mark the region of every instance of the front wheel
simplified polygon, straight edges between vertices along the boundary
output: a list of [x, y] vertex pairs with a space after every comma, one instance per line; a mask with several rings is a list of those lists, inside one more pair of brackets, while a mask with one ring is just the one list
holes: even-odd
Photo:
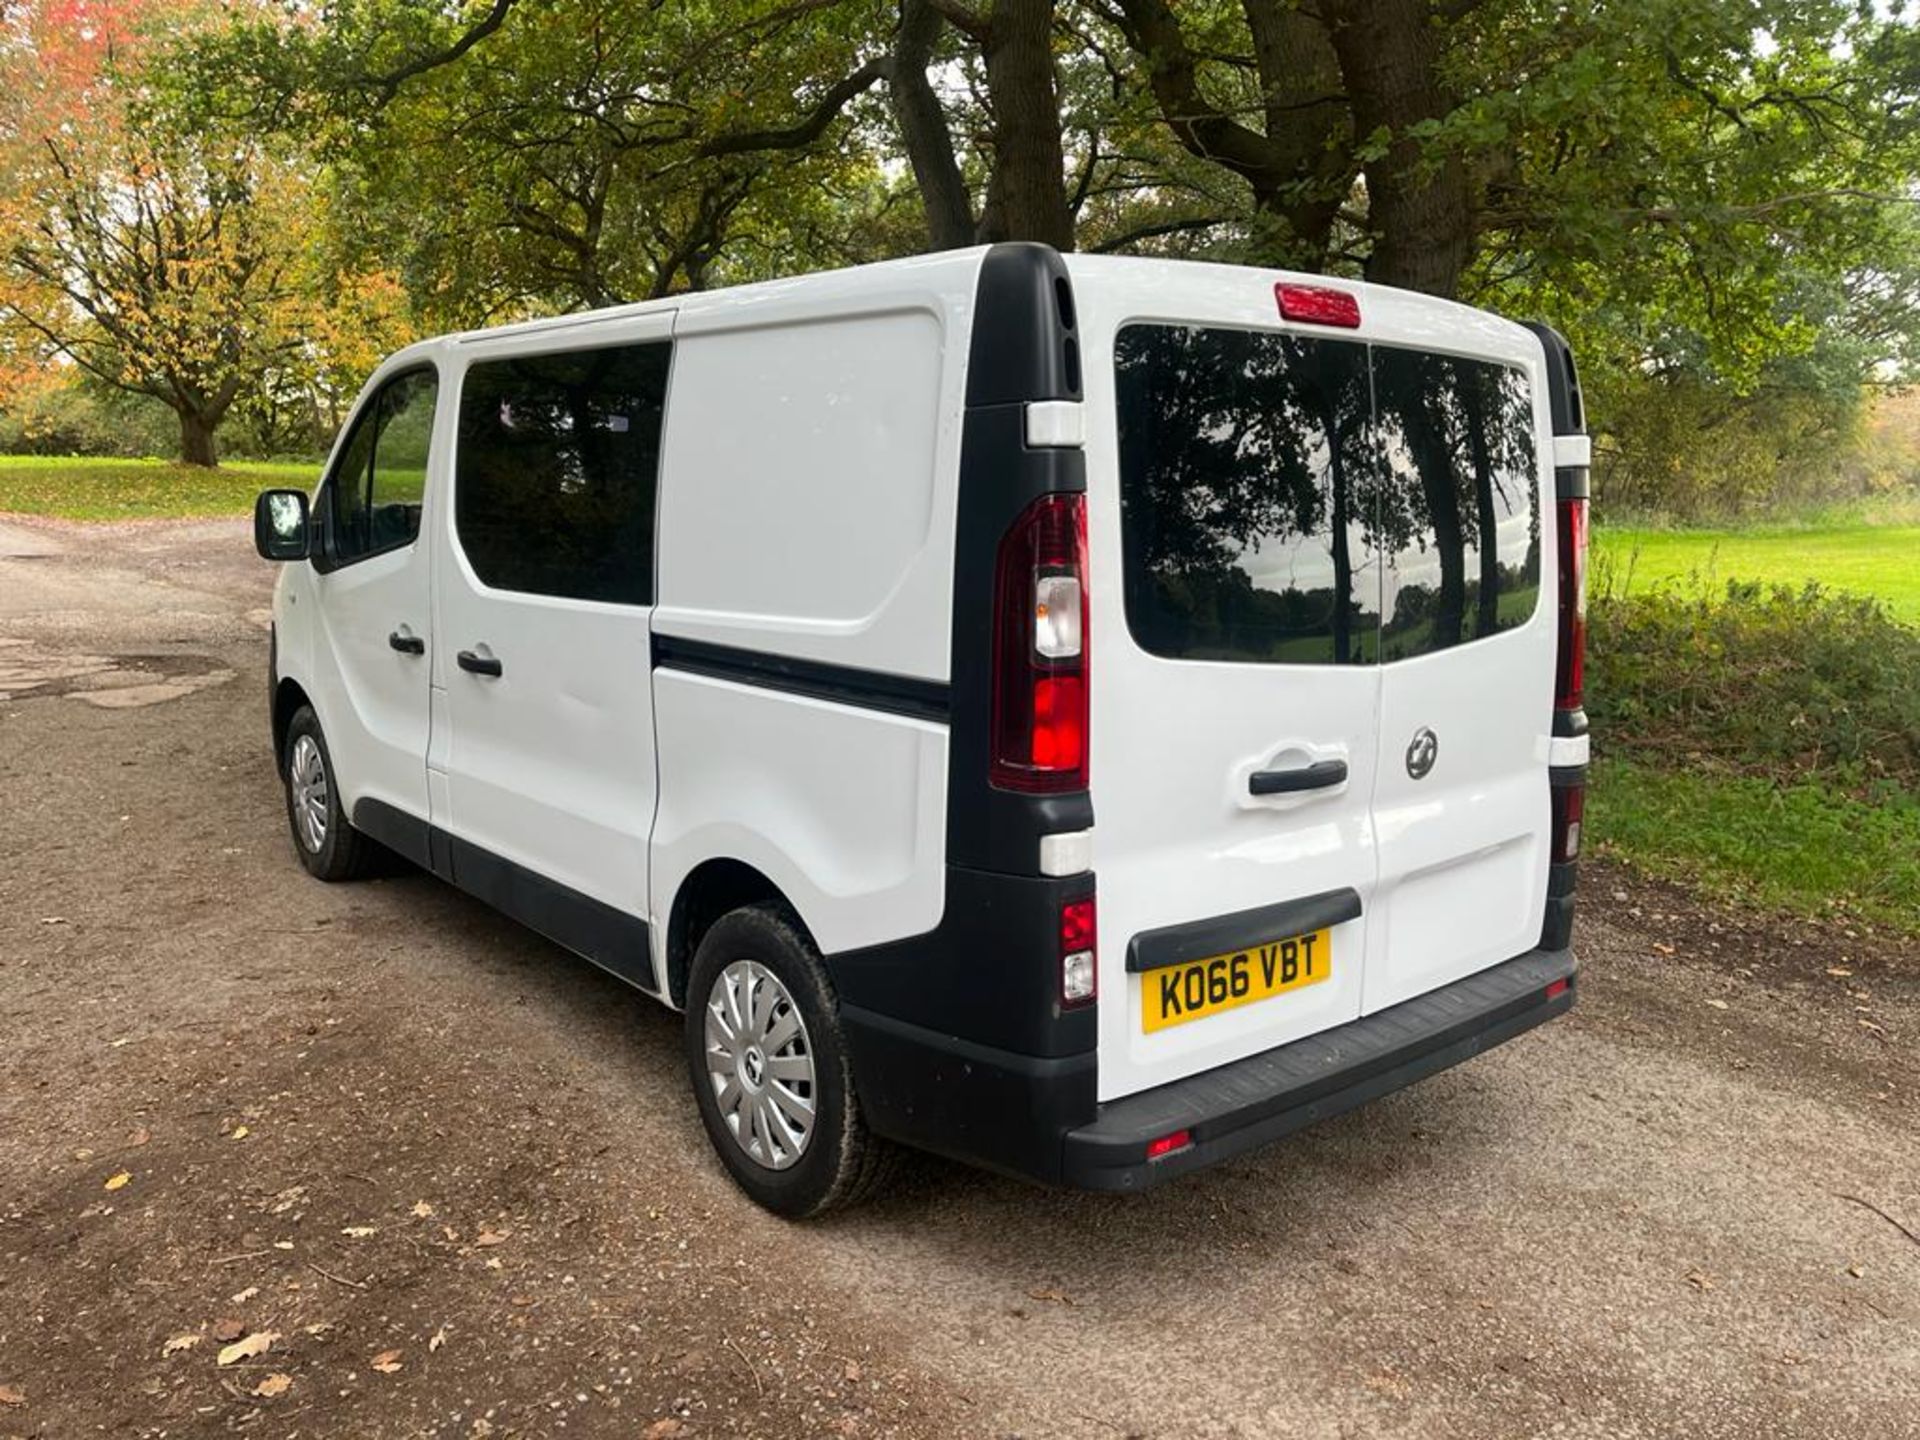
[[356, 878], [367, 872], [375, 853], [374, 843], [353, 829], [342, 807], [332, 759], [318, 721], [311, 707], [303, 706], [292, 717], [286, 733], [286, 749], [282, 763], [288, 819], [297, 854], [305, 868], [317, 878], [331, 882]]
[[889, 1166], [891, 1146], [870, 1133], [861, 1115], [828, 978], [819, 954], [789, 914], [774, 906], [752, 906], [731, 912], [712, 925], [700, 943], [689, 978], [685, 1031], [687, 1062], [701, 1118], [722, 1161], [738, 1185], [762, 1207], [793, 1218], [804, 1218], [857, 1202], [877, 1188]]

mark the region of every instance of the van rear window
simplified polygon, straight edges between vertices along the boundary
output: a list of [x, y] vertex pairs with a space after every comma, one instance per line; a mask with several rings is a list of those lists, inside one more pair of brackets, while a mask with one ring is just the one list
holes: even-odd
[[1263, 663], [1334, 664], [1388, 661], [1439, 650], [1521, 624], [1533, 614], [1539, 593], [1539, 503], [1532, 399], [1524, 373], [1500, 364], [1333, 339], [1220, 328], [1144, 324], [1124, 327], [1116, 339], [1125, 605], [1134, 640], [1151, 653], [1177, 658]]

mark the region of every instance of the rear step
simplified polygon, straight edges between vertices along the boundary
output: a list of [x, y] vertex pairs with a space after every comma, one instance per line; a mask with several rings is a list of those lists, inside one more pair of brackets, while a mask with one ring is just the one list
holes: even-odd
[[1572, 1008], [1576, 963], [1571, 950], [1536, 950], [1367, 1017], [1213, 1070], [1107, 1103], [1093, 1123], [1066, 1134], [1063, 1178], [1068, 1185], [1095, 1190], [1140, 1190], [1262, 1145], [1323, 1119], [1335, 1116], [1467, 1059]]

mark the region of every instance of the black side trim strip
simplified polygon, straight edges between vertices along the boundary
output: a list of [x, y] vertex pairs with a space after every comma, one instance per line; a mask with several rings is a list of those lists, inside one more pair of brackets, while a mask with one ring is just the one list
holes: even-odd
[[1549, 766], [1549, 778], [1550, 788], [1567, 788], [1586, 785], [1588, 777], [1588, 767], [1584, 765]]
[[1301, 935], [1360, 917], [1362, 910], [1361, 898], [1353, 888], [1343, 888], [1201, 921], [1169, 926], [1139, 933], [1129, 941], [1126, 969], [1133, 974], [1197, 960], [1285, 937]]
[[658, 634], [652, 637], [653, 665], [812, 698], [946, 724], [950, 715], [950, 687], [944, 683]]
[[515, 920], [648, 994], [656, 993], [646, 920], [572, 889], [383, 802], [366, 798], [355, 805], [350, 819], [354, 828]]

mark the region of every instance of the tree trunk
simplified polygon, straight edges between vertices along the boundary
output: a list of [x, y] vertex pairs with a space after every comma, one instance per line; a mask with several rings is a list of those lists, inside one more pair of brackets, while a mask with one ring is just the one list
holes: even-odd
[[1355, 136], [1367, 137], [1383, 131], [1390, 137], [1386, 154], [1364, 165], [1373, 248], [1365, 268], [1367, 280], [1451, 298], [1472, 255], [1474, 243], [1468, 177], [1457, 154], [1429, 156], [1411, 128], [1422, 121], [1442, 119], [1454, 110], [1454, 98], [1440, 77], [1442, 38], [1429, 0], [1329, 0], [1325, 8], [1352, 107]]
[[181, 428], [181, 457], [184, 464], [211, 468], [217, 465], [215, 441], [216, 418], [209, 418], [204, 411], [184, 407], [177, 410]]
[[955, 155], [946, 116], [926, 74], [944, 19], [924, 0], [901, 0], [899, 28], [888, 70], [888, 95], [922, 202], [931, 250], [963, 248], [976, 242], [972, 200]]
[[1066, 189], [1060, 115], [1052, 55], [1053, 0], [995, 0], [985, 42], [986, 77], [994, 123], [995, 208], [999, 238], [1040, 241], [1065, 252], [1074, 248], [1074, 230]]

